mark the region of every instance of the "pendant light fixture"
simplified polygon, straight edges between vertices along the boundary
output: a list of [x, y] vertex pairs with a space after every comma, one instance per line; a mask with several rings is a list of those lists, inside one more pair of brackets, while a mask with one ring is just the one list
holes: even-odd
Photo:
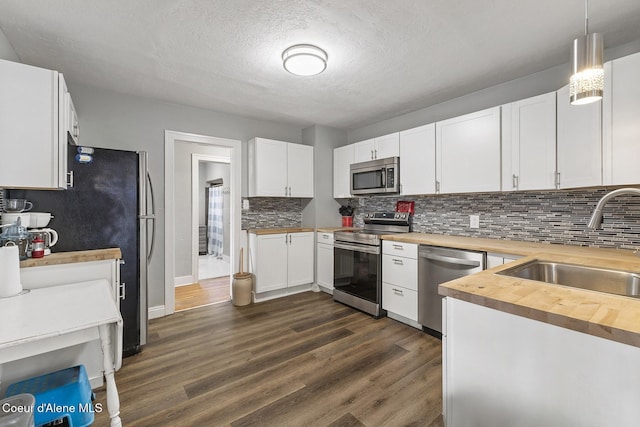
[[574, 39], [571, 52], [571, 61], [572, 73], [569, 86], [570, 96], [570, 101], [572, 105], [581, 105], [586, 104], [600, 100], [603, 96], [604, 78], [603, 55], [603, 35], [598, 33], [588, 34], [588, 0], [585, 0], [585, 36]]
[[293, 74], [303, 76], [310, 76], [318, 74], [322, 72], [326, 69], [328, 57], [327, 53], [322, 49], [316, 46], [308, 44], [300, 44], [289, 47], [282, 54], [283, 65], [286, 70]]

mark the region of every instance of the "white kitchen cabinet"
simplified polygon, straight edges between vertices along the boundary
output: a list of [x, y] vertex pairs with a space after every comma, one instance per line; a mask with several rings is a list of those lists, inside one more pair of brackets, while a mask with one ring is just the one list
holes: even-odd
[[436, 192], [443, 193], [454, 193], [496, 191], [500, 191], [501, 169], [500, 106], [435, 123], [436, 124]]
[[67, 90], [62, 74], [54, 71], [0, 59], [0, 136], [0, 140], [4, 141], [2, 154], [0, 158], [0, 187], [11, 188], [67, 189], [67, 127], [68, 121], [66, 115]]
[[350, 187], [350, 166], [354, 161], [354, 144], [350, 144], [345, 146], [334, 149], [333, 156], [333, 198], [351, 198]]
[[[418, 277], [417, 244], [383, 241], [382, 272], [382, 303], [383, 309], [391, 313], [390, 317], [394, 318], [393, 313], [399, 316], [397, 320], [403, 321], [407, 320], [418, 323]], [[418, 326], [414, 323], [413, 326]]]
[[430, 124], [400, 132], [400, 173], [401, 195], [411, 195], [432, 194], [436, 192], [436, 172], [435, 168], [436, 162], [435, 158], [436, 154], [435, 124]]
[[354, 146], [354, 163], [399, 156], [399, 133], [394, 133], [378, 137], [355, 143]]
[[313, 197], [314, 193], [313, 182], [313, 147], [309, 146], [262, 138], [253, 138], [248, 142], [249, 162], [249, 197]]
[[79, 123], [77, 113], [71, 97], [67, 91], [66, 96], [66, 100], [65, 104], [66, 108], [66, 129], [69, 136], [68, 141], [74, 145], [79, 145]]
[[552, 92], [508, 104], [502, 107], [502, 122], [503, 126], [502, 139], [502, 191], [519, 190], [551, 189], [556, 188], [556, 93]]
[[567, 85], [557, 91], [557, 178], [558, 188], [564, 189], [569, 188], [596, 186], [602, 185], [602, 101], [584, 105], [571, 105], [569, 101], [569, 86]]
[[313, 283], [314, 277], [314, 232], [303, 232], [301, 233], [283, 233], [262, 235], [250, 234], [249, 241], [252, 271], [255, 275], [255, 293], [257, 294], [290, 288]]
[[640, 184], [640, 169], [637, 162], [640, 157], [640, 86], [637, 81], [640, 74], [640, 53], [624, 57], [605, 63], [605, 84], [603, 102], [603, 185]]
[[316, 235], [317, 240], [316, 247], [316, 283], [324, 292], [332, 293], [334, 280], [334, 256], [333, 233], [318, 232]]
[[551, 426], [636, 426], [640, 417], [640, 389], [637, 385], [640, 380], [640, 348], [624, 344], [448, 297], [444, 299], [443, 364], [443, 395], [445, 426], [469, 425], [471, 419], [476, 426], [519, 426], [524, 427]]

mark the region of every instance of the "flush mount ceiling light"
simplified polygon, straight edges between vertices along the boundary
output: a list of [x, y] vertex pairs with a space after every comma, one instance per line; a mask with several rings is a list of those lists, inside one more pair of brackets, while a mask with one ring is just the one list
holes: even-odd
[[585, 0], [585, 35], [574, 40], [571, 52], [571, 62], [572, 72], [569, 89], [570, 93], [570, 101], [572, 105], [582, 105], [597, 101], [601, 99], [603, 95], [604, 79], [603, 56], [603, 35], [598, 33], [588, 34], [588, 0]]
[[313, 45], [307, 44], [298, 44], [285, 49], [282, 55], [283, 65], [286, 70], [293, 74], [303, 76], [310, 76], [318, 74], [322, 72], [326, 69], [327, 61], [328, 57], [325, 51]]

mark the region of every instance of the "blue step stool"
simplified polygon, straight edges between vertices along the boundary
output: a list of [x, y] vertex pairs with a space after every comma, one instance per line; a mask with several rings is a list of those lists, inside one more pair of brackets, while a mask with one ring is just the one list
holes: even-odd
[[65, 422], [71, 427], [84, 427], [92, 424], [94, 420], [93, 395], [84, 365], [73, 367], [36, 377], [12, 384], [7, 388], [6, 397], [24, 393], [32, 394], [35, 398], [34, 417], [35, 426], [40, 427], [53, 422], [57, 425]]

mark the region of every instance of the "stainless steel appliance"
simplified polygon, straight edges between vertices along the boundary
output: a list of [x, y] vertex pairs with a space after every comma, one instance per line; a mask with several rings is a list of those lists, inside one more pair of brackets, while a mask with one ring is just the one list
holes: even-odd
[[377, 317], [387, 314], [382, 310], [381, 298], [382, 292], [382, 279], [381, 275], [382, 253], [381, 235], [399, 233], [405, 233], [411, 231], [412, 214], [405, 212], [377, 212], [363, 215], [365, 224], [364, 229], [348, 231], [338, 231], [334, 233], [334, 300], [356, 308]]
[[357, 163], [350, 164], [350, 190], [352, 195], [379, 194], [400, 194], [399, 165], [399, 157], [391, 157], [387, 158]]
[[153, 249], [154, 214], [153, 197], [147, 167], [147, 152], [140, 152], [94, 148], [93, 162], [84, 164], [75, 158], [76, 150], [68, 150], [68, 166], [74, 173], [74, 186], [64, 191], [18, 190], [9, 190], [9, 197], [32, 200], [34, 205], [55, 213], [55, 218], [51, 218], [51, 227], [59, 231], [59, 238], [55, 248], [57, 252], [77, 251], [118, 247], [121, 249], [123, 262], [120, 268], [121, 293], [120, 308], [123, 319], [123, 357], [138, 353], [147, 341], [148, 304], [147, 299], [148, 265]]
[[424, 331], [434, 336], [441, 337], [442, 331], [442, 297], [438, 292], [438, 284], [446, 282], [484, 270], [486, 265], [486, 253], [439, 247], [420, 245], [418, 253], [418, 322], [422, 325]]

